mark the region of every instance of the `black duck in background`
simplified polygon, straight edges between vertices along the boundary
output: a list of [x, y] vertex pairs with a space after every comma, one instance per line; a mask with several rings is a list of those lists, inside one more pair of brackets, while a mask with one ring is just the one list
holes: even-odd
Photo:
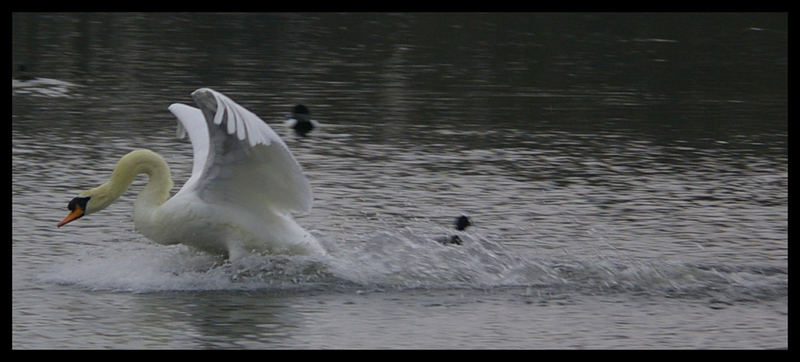
[[289, 118], [286, 124], [289, 128], [292, 128], [297, 136], [304, 137], [308, 137], [309, 133], [320, 126], [317, 121], [311, 119], [311, 114], [308, 108], [305, 105], [299, 104], [293, 108], [292, 114], [287, 116]]

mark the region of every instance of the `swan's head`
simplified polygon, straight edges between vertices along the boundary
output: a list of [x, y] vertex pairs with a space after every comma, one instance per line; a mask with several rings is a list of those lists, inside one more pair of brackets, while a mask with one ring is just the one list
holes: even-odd
[[105, 190], [106, 188], [104, 184], [102, 186], [83, 192], [69, 202], [67, 207], [70, 213], [56, 226], [60, 227], [81, 217], [102, 210], [114, 201]]
[[83, 216], [105, 209], [118, 199], [128, 188], [138, 174], [147, 174], [150, 179], [147, 186], [155, 185], [148, 193], [145, 201], [159, 205], [168, 198], [172, 182], [169, 175], [169, 167], [161, 156], [152, 151], [144, 149], [138, 149], [130, 152], [121, 158], [114, 170], [109, 181], [99, 186], [83, 192], [69, 202], [68, 207], [70, 213], [57, 225], [60, 227]]
[[87, 214], [87, 205], [91, 198], [92, 197], [77, 197], [72, 199], [68, 204], [68, 208], [70, 212], [57, 226], [60, 227], [83, 216]]

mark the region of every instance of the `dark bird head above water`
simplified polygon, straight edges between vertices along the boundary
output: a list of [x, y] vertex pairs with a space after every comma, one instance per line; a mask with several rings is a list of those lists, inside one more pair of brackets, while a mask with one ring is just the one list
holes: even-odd
[[[473, 225], [467, 216], [462, 215], [455, 219], [455, 229], [458, 231], [464, 231], [468, 227]], [[463, 244], [461, 238], [457, 235], [451, 235], [450, 237], [446, 237], [434, 239], [438, 242], [445, 245], [452, 244], [459, 245]]]
[[310, 118], [310, 112], [307, 107], [301, 104], [297, 105], [293, 107], [293, 112], [292, 116], [296, 119], [301, 117], [306, 118]]
[[456, 230], [461, 231], [465, 230], [468, 226], [472, 226], [472, 224], [467, 216], [462, 215], [457, 218], [456, 217], [455, 226]]
[[289, 126], [295, 131], [298, 136], [306, 137], [316, 126], [316, 121], [311, 120], [311, 116], [310, 112], [307, 107], [301, 104], [299, 104], [293, 107], [292, 113]]

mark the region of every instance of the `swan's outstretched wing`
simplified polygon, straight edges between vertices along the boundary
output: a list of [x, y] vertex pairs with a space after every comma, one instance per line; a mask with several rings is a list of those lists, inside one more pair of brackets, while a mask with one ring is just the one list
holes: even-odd
[[203, 116], [202, 111], [196, 108], [182, 104], [175, 103], [168, 108], [179, 120], [177, 130], [177, 134], [178, 138], [184, 138], [188, 135], [192, 145], [193, 151], [193, 162], [192, 175], [185, 185], [191, 185], [199, 178], [208, 157], [209, 145], [208, 127]]
[[193, 192], [206, 202], [232, 204], [258, 213], [266, 207], [279, 211], [304, 212], [310, 210], [312, 203], [311, 189], [301, 167], [278, 135], [259, 117], [222, 94], [208, 88], [202, 88], [193, 92], [192, 96], [200, 109], [181, 104], [173, 104], [168, 108], [180, 121], [178, 129], [179, 137], [187, 132], [193, 145], [194, 159], [191, 177], [178, 193]]

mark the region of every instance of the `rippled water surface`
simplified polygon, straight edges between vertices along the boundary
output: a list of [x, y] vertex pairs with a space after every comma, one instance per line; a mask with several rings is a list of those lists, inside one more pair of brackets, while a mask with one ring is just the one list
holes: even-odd
[[[787, 15], [777, 14], [13, 14], [12, 19], [12, 348], [786, 348], [788, 344], [788, 290]], [[175, 121], [166, 109], [172, 102], [192, 103], [189, 93], [204, 85], [222, 92], [261, 116], [282, 136], [306, 172], [314, 192], [314, 209], [296, 219], [321, 240], [331, 255], [323, 258], [253, 255], [232, 262], [185, 247], [157, 245], [135, 232], [132, 220], [133, 199], [146, 180], [140, 178], [114, 206], [58, 229], [55, 225], [66, 215], [66, 203], [80, 191], [104, 183], [118, 159], [133, 148], [149, 148], [165, 156], [178, 190], [192, 171], [191, 144], [175, 137]], [[297, 139], [282, 124], [296, 103], [305, 103], [322, 126], [309, 138]], [[442, 246], [432, 239], [453, 233], [451, 223], [460, 214], [470, 215], [475, 225], [462, 234], [462, 246]]]

